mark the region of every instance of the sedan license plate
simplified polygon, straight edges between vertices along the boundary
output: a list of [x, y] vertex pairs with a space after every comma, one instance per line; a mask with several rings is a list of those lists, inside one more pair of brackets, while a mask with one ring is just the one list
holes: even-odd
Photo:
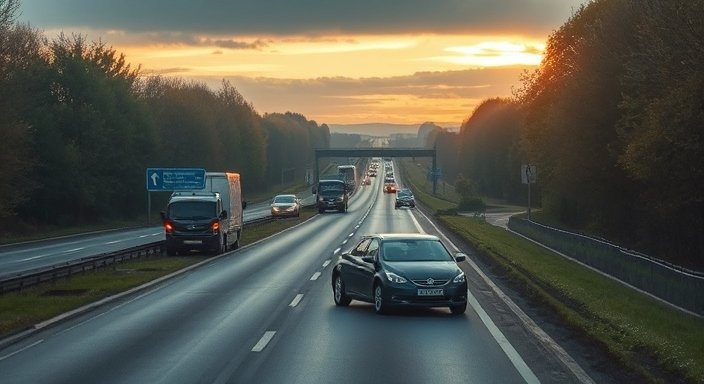
[[202, 241], [200, 240], [184, 240], [183, 242], [184, 244], [193, 245], [198, 245], [202, 244]]
[[420, 296], [441, 296], [444, 294], [443, 289], [439, 288], [441, 289], [418, 289], [417, 293], [419, 297]]

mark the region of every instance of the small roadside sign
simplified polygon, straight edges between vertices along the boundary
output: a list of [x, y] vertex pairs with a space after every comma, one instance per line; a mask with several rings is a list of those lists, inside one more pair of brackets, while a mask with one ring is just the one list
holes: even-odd
[[205, 188], [205, 169], [197, 168], [147, 168], [146, 173], [146, 187], [147, 191], [168, 191], [191, 190], [199, 190]]
[[521, 168], [521, 176], [522, 184], [529, 184], [529, 180], [531, 184], [536, 183], [537, 177], [537, 167], [534, 165], [529, 165], [523, 164]]

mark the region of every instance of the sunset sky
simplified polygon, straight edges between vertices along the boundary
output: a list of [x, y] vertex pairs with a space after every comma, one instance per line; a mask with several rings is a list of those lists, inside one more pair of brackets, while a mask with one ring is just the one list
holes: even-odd
[[132, 66], [141, 65], [143, 75], [159, 74], [197, 80], [217, 89], [223, 79], [229, 80], [260, 113], [293, 111], [321, 124], [380, 123], [420, 124], [429, 120], [446, 127], [459, 126], [482, 100], [490, 97], [510, 96], [512, 87], [520, 86], [519, 77], [523, 70], [533, 68], [538, 64], [548, 35], [563, 24], [584, 0], [229, 0], [22, 0], [19, 20], [43, 30], [50, 39], [62, 32], [84, 34], [91, 40], [101, 40], [125, 55]]

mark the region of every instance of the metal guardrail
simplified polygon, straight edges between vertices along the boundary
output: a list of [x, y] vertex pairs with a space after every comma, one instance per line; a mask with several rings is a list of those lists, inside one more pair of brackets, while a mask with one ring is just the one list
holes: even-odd
[[0, 294], [19, 290], [42, 283], [49, 282], [62, 278], [68, 277], [78, 273], [102, 268], [122, 262], [134, 259], [161, 254], [164, 248], [164, 241], [161, 241], [141, 246], [134, 247], [127, 249], [75, 260], [51, 266], [27, 271], [5, 277], [0, 282]]
[[515, 217], [511, 217], [508, 224], [509, 228], [596, 269], [641, 290], [649, 293], [675, 306], [700, 315], [704, 315], [704, 273], [687, 269], [619, 246], [603, 240], [554, 228]]
[[[12, 291], [16, 291], [43, 283], [53, 281], [79, 273], [106, 267], [122, 262], [139, 258], [163, 254], [165, 250], [165, 241], [161, 241], [117, 251], [64, 262], [47, 267], [40, 268], [0, 277], [0, 295]], [[251, 219], [243, 223], [243, 227], [252, 227], [272, 222], [277, 219], [269, 215], [261, 218]], [[316, 205], [314, 203], [301, 206], [308, 207]]]

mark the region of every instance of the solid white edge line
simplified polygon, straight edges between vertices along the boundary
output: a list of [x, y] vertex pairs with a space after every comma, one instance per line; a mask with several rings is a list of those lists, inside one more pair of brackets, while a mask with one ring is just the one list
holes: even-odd
[[295, 307], [299, 304], [302, 299], [304, 295], [302, 294], [297, 294], [289, 305], [291, 307]]
[[410, 216], [419, 233], [424, 234], [426, 233], [423, 229], [420, 224], [411, 210], [408, 210]]
[[540, 384], [539, 380], [525, 362], [520, 355], [502, 333], [481, 306], [472, 293], [468, 289], [467, 294], [468, 301], [489, 331], [492, 336], [497, 342], [508, 358], [525, 381], [530, 384]]
[[257, 344], [253, 347], [251, 351], [254, 352], [261, 352], [268, 344], [274, 336], [276, 333], [276, 331], [266, 331]]
[[[581, 383], [588, 384], [595, 384], [593, 380], [574, 359], [524, 312], [497, 286], [481, 270], [473, 261], [467, 258], [466, 261], [482, 278], [490, 287], [522, 321], [526, 327], [543, 345], [552, 350], [556, 356], [575, 376]], [[421, 212], [420, 212], [433, 227], [456, 252], [460, 249], [430, 220]], [[490, 324], [500, 332], [491, 319], [487, 317]], [[485, 313], [477, 301], [477, 308], [472, 304], [475, 311], [479, 308]], [[525, 361], [518, 355], [517, 355], [523, 365], [525, 365]], [[531, 375], [535, 377], [534, 373], [526, 365]], [[515, 352], [515, 350], [507, 340], [508, 346]], [[499, 343], [503, 350], [504, 348], [503, 344]], [[486, 326], [491, 330], [489, 326], [485, 323]], [[472, 293], [468, 291], [469, 296]], [[514, 365], [518, 369], [515, 362]]]
[[31, 348], [44, 342], [44, 340], [42, 339], [37, 341], [18, 350], [6, 355], [2, 356], [0, 356], [0, 361], [4, 360], [15, 355]]
[[[492, 336], [497, 342], [500, 347], [514, 366], [523, 379], [529, 384], [540, 383], [537, 377], [501, 331], [498, 328], [481, 306], [468, 288], [468, 301]], [[426, 217], [427, 220], [444, 239], [449, 244], [453, 247], [456, 252], [460, 249], [446, 237], [435, 224]]]
[[316, 272], [311, 276], [310, 280], [313, 281], [317, 280], [321, 275], [321, 272]]

